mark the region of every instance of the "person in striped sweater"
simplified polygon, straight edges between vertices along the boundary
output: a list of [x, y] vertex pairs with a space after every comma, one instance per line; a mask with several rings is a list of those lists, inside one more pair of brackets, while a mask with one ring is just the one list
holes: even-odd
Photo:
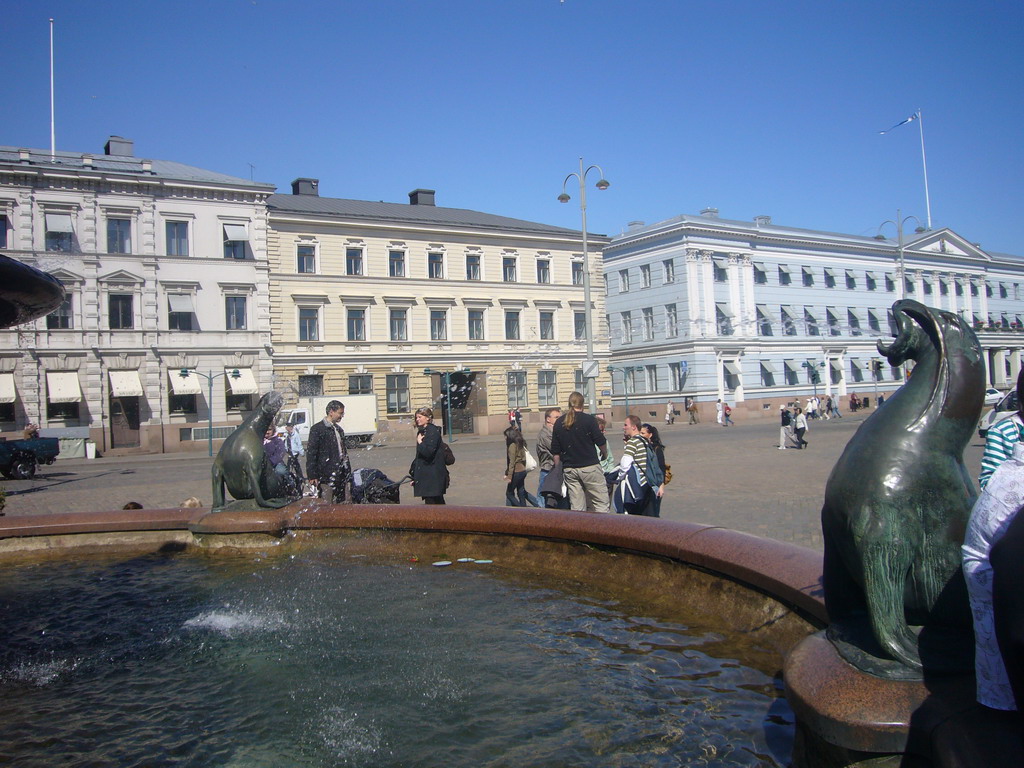
[[983, 491], [991, 476], [1000, 465], [1012, 456], [1014, 447], [1019, 442], [1024, 442], [1024, 398], [1024, 367], [1018, 376], [1016, 385], [1018, 412], [1003, 419], [990, 427], [987, 433], [981, 464], [981, 472], [979, 478], [979, 486]]

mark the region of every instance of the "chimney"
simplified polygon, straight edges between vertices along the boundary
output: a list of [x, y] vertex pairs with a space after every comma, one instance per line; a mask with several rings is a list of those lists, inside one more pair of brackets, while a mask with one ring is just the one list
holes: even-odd
[[318, 189], [319, 179], [299, 177], [292, 182], [292, 194], [296, 195], [319, 196]]
[[133, 157], [133, 147], [134, 143], [132, 140], [117, 136], [110, 136], [104, 148], [105, 154], [109, 156], [116, 156]]
[[409, 193], [410, 205], [435, 206], [435, 190], [429, 189], [415, 189]]
[[771, 217], [766, 215], [758, 215], [754, 219], [755, 226], [759, 227], [763, 227], [771, 225]]
[[708, 207], [700, 211], [700, 215], [704, 217], [717, 219], [719, 216], [719, 209], [712, 207]]

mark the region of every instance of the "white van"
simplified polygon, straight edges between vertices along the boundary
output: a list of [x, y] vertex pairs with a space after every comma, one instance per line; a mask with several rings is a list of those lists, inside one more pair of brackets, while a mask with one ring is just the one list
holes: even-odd
[[998, 422], [1018, 412], [1018, 401], [1016, 389], [1008, 393], [986, 414], [982, 417], [978, 431], [980, 437], [985, 438], [987, 434], [988, 429]]
[[282, 409], [277, 418], [278, 427], [283, 428], [285, 424], [292, 424], [304, 444], [308, 441], [309, 430], [312, 424], [323, 419], [326, 414], [326, 406], [332, 399], [344, 403], [345, 413], [340, 425], [345, 432], [347, 448], [355, 448], [361, 443], [370, 442], [377, 431], [378, 425], [377, 398], [375, 394], [360, 394], [356, 395], [303, 397], [295, 407], [290, 409]]

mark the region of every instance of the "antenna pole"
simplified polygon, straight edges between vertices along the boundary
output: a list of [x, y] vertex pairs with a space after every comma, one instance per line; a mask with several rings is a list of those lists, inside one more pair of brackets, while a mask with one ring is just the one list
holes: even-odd
[[54, 46], [53, 41], [54, 19], [50, 17], [49, 21], [50, 33], [50, 105], [51, 109], [50, 134], [51, 161], [55, 161], [55, 113], [54, 90]]

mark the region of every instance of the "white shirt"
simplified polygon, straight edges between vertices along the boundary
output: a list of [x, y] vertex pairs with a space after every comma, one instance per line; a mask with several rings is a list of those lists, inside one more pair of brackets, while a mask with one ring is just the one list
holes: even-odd
[[1004, 462], [993, 474], [972, 510], [962, 549], [964, 575], [966, 579], [972, 612], [976, 644], [975, 659], [978, 702], [993, 709], [1016, 710], [1015, 701], [995, 635], [992, 590], [993, 574], [989, 558], [992, 546], [1003, 536], [1018, 510], [1024, 503], [1024, 444], [1019, 443], [1014, 446], [1012, 457]]

